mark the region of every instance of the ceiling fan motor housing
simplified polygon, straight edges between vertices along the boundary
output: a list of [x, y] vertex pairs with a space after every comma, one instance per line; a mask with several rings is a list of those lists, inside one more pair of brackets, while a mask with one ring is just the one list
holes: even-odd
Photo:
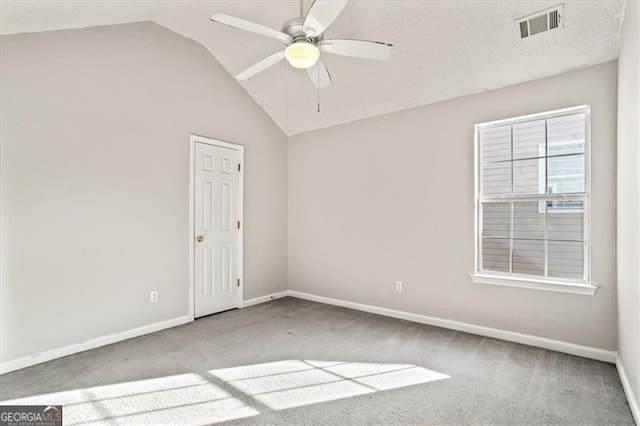
[[305, 34], [303, 30], [304, 18], [298, 17], [287, 20], [283, 25], [281, 30], [282, 32], [291, 36], [293, 40], [293, 44], [302, 40], [316, 44], [323, 39], [323, 34], [321, 34], [317, 37], [310, 37]]

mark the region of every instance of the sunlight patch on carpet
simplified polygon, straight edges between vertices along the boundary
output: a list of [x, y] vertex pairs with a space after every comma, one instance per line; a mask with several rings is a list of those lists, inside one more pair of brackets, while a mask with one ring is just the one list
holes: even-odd
[[222, 380], [261, 403], [274, 410], [281, 410], [388, 390], [428, 383], [449, 378], [450, 376], [411, 364], [393, 364], [308, 360], [287, 360], [275, 362], [212, 370], [208, 373]]
[[64, 425], [79, 425], [95, 423], [142, 424], [202, 424], [219, 422], [259, 415], [259, 412], [197, 374], [183, 374], [151, 379], [113, 384], [32, 396], [0, 402], [3, 405], [63, 405]]

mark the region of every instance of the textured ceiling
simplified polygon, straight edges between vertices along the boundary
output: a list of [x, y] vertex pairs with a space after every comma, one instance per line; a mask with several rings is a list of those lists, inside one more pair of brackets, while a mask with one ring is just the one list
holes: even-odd
[[[326, 33], [326, 38], [356, 38], [394, 43], [394, 50], [389, 61], [364, 60], [323, 54], [323, 59], [333, 78], [333, 85], [320, 91], [321, 112], [317, 112], [317, 91], [304, 72], [289, 68], [284, 61], [241, 85], [288, 135], [523, 82], [614, 59], [617, 55], [623, 8], [622, 1], [564, 1], [564, 28], [521, 40], [514, 20], [518, 18], [558, 4], [560, 1], [351, 1]], [[234, 75], [281, 48], [279, 41], [210, 22], [209, 17], [216, 12], [226, 13], [278, 29], [286, 20], [299, 15], [299, 3], [295, 1], [221, 1], [201, 2], [179, 1], [167, 2], [145, 1], [79, 1], [2, 1], [1, 6], [0, 32], [8, 34], [151, 20], [201, 43]], [[305, 1], [303, 8], [308, 9], [311, 1]]]

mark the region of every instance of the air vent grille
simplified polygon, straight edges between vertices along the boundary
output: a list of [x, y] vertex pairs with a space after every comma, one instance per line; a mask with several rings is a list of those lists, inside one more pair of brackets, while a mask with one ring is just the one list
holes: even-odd
[[516, 20], [518, 25], [521, 39], [526, 38], [541, 33], [557, 29], [563, 27], [563, 4], [559, 5]]
[[549, 28], [551, 29], [558, 28], [559, 20], [559, 13], [557, 9], [556, 10], [552, 10], [549, 14]]
[[530, 31], [531, 35], [540, 34], [538, 33], [544, 32], [548, 30], [548, 17], [545, 13], [544, 15], [540, 15], [533, 18], [529, 19], [529, 23]]

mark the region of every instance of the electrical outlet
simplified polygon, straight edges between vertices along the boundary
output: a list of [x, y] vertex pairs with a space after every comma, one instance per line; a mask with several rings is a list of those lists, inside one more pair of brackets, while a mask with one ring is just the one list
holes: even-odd
[[396, 281], [395, 284], [395, 291], [397, 292], [401, 292], [402, 290], [403, 283], [400, 281]]
[[155, 290], [151, 291], [150, 292], [150, 303], [154, 303], [158, 301], [159, 297], [159, 291]]

